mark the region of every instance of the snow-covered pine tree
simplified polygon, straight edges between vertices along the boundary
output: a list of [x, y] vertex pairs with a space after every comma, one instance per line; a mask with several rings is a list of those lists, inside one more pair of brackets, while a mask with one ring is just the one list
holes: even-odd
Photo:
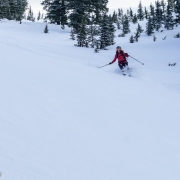
[[157, 0], [155, 3], [155, 17], [154, 15], [155, 19], [155, 27], [156, 31], [160, 31], [159, 30], [162, 26], [163, 16], [163, 12], [161, 8], [161, 4], [160, 4], [159, 0]]
[[129, 14], [129, 18], [132, 23], [133, 16], [134, 17], [132, 9], [130, 7]]
[[7, 0], [0, 0], [0, 19], [7, 18], [9, 7], [9, 1]]
[[75, 31], [72, 27], [70, 33], [70, 38], [71, 40], [75, 40]]
[[17, 16], [16, 14], [16, 20], [21, 22], [20, 23], [20, 25], [23, 18], [24, 18], [24, 14], [27, 9], [28, 4], [27, 0], [17, 0], [17, 8], [16, 12]]
[[44, 33], [48, 33], [49, 31], [47, 23], [44, 30]]
[[169, 30], [172, 30], [174, 28], [175, 22], [172, 14], [173, 12], [173, 7], [172, 0], [168, 0], [167, 8], [166, 12], [165, 21], [165, 28]]
[[115, 43], [114, 39], [115, 37], [115, 30], [116, 32], [115, 27], [113, 23], [109, 17], [108, 25], [109, 27], [109, 45], [114, 45]]
[[88, 41], [91, 48], [94, 48], [96, 44], [96, 38], [98, 34], [98, 30], [96, 25], [93, 25], [92, 21], [87, 30], [88, 36]]
[[86, 21], [86, 17], [84, 16], [82, 20], [82, 22], [79, 26], [77, 36], [77, 46], [80, 47], [87, 47], [87, 40], [88, 42], [87, 37], [87, 28]]
[[155, 15], [155, 8], [152, 3], [151, 5], [150, 3], [150, 13], [151, 17], [154, 17]]
[[134, 36], [134, 40], [137, 42], [138, 42], [139, 38], [141, 34], [138, 30], [137, 30]]
[[134, 43], [135, 41], [133, 35], [131, 35], [130, 38], [130, 43]]
[[124, 26], [122, 28], [123, 34], [127, 34], [131, 32], [130, 29], [130, 24], [128, 16], [125, 14], [124, 17], [122, 26]]
[[109, 18], [107, 14], [105, 13], [103, 16], [102, 20], [100, 24], [100, 49], [104, 49], [108, 46], [110, 45], [109, 38]]
[[149, 13], [147, 9], [146, 8], [145, 6], [145, 10], [144, 15], [145, 19], [148, 19], [149, 15]]
[[43, 5], [43, 9], [46, 10], [47, 14], [46, 13], [46, 18], [52, 23], [59, 25], [61, 25], [62, 29], [64, 29], [64, 27], [67, 23], [67, 4], [68, 4], [66, 0], [43, 0], [41, 4]]
[[37, 19], [39, 21], [41, 19], [41, 15], [40, 11], [39, 11]]
[[174, 0], [175, 6], [176, 19], [175, 20], [176, 24], [180, 24], [180, 0]]
[[[87, 11], [93, 13], [95, 15], [94, 24], [99, 24], [102, 18], [102, 15], [107, 12], [108, 12], [107, 3], [108, 5], [108, 0], [88, 0], [90, 3], [90, 7], [92, 8], [88, 8], [87, 6]], [[83, 1], [81, 0], [80, 0], [79, 4], [80, 3]]]
[[154, 34], [153, 39], [154, 43], [157, 39], [157, 38]]
[[146, 25], [146, 33], [149, 37], [150, 36], [154, 33], [153, 31], [154, 29], [152, 23], [152, 19], [149, 15], [148, 21]]
[[142, 28], [138, 22], [138, 24], [137, 31], [141, 33], [144, 31]]
[[123, 17], [124, 19], [123, 15], [123, 11], [122, 8], [120, 9], [118, 9], [117, 18], [117, 25], [118, 29], [121, 29], [121, 26], [123, 22]]
[[112, 17], [112, 19], [113, 23], [117, 23], [117, 14], [114, 10]]
[[136, 24], [138, 21], [137, 15], [135, 13], [132, 20], [133, 24]]
[[144, 14], [143, 7], [141, 1], [140, 2], [138, 7], [137, 16], [138, 20], [142, 21], [144, 18]]
[[165, 14], [166, 8], [166, 2], [165, 4], [164, 0], [161, 0], [161, 5], [163, 14]]
[[30, 5], [27, 17], [27, 20], [34, 22], [35, 19], [33, 13], [31, 6]]

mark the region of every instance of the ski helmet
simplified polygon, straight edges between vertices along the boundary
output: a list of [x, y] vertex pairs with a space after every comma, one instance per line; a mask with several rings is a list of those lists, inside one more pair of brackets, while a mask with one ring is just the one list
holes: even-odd
[[116, 49], [121, 49], [121, 47], [119, 46], [117, 46]]

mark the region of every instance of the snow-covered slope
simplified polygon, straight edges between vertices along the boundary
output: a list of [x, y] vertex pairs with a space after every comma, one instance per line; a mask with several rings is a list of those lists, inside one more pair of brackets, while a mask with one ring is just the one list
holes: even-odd
[[[50, 33], [45, 35], [43, 31], [45, 24], [25, 22], [21, 25], [16, 22], [3, 20], [0, 24], [0, 49], [1, 53], [0, 64], [0, 169], [5, 180], [73, 180], [145, 180], [170, 180], [179, 180], [180, 174], [180, 111], [180, 71], [179, 67], [180, 59], [180, 53], [179, 48], [180, 40], [172, 37], [180, 31], [179, 27], [174, 30], [156, 34], [158, 42], [153, 42], [152, 37], [147, 37], [144, 33], [139, 43], [129, 44], [129, 35], [124, 38], [116, 38], [117, 44], [111, 47], [106, 51], [102, 51], [98, 54], [93, 53], [93, 49], [73, 47], [74, 42], [69, 40], [69, 30], [61, 30], [59, 26], [49, 25]], [[129, 65], [132, 69], [133, 77], [124, 77], [120, 73], [117, 63], [102, 69], [97, 68], [108, 63], [113, 59], [116, 45], [119, 45], [132, 56], [145, 63], [144, 67], [129, 57]], [[170, 63], [176, 62], [178, 66], [172, 67], [166, 66]], [[163, 41], [161, 38], [167, 35], [167, 39]]]

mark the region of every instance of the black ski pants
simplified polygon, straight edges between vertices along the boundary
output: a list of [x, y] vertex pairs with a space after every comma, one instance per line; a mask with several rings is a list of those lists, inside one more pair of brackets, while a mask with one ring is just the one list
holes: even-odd
[[121, 63], [118, 64], [120, 69], [122, 70], [126, 67], [128, 66], [128, 62], [124, 63], [123, 64]]

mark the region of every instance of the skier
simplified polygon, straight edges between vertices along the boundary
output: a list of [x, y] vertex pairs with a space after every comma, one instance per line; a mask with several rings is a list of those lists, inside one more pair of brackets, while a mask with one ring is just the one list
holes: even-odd
[[124, 73], [125, 67], [128, 71], [129, 70], [128, 65], [128, 63], [126, 57], [129, 57], [129, 55], [122, 50], [120, 46], [116, 46], [118, 47], [115, 49], [117, 49], [116, 54], [113, 61], [109, 63], [109, 65], [113, 64], [116, 60], [117, 59], [118, 59], [118, 63], [119, 67], [123, 73], [123, 75], [127, 75]]

